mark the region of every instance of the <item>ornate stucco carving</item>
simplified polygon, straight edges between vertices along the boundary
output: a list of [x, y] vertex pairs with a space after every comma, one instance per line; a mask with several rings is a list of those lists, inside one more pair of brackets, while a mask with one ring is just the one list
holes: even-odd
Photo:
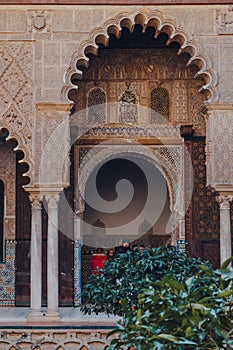
[[0, 98], [1, 102], [0, 107], [0, 129], [5, 128], [8, 130], [9, 134], [8, 139], [14, 138], [18, 142], [17, 149], [24, 151], [24, 157], [23, 161], [29, 164], [29, 170], [25, 175], [29, 176], [32, 180], [33, 174], [32, 145], [32, 123], [33, 107], [32, 103], [33, 97], [32, 69], [33, 65], [32, 58], [32, 43], [15, 43], [1, 43], [0, 46], [1, 54], [0, 77]]
[[70, 164], [69, 157], [70, 144], [69, 123], [69, 116], [70, 104], [37, 103], [36, 125], [35, 146], [35, 153], [34, 155], [36, 167], [35, 172], [35, 183], [40, 185], [49, 186], [59, 186], [66, 187], [69, 183], [69, 168]]
[[227, 104], [212, 104], [208, 105], [208, 107], [207, 134], [206, 152], [207, 158], [207, 184], [212, 186], [216, 188], [220, 186], [232, 186], [232, 179], [233, 169], [232, 156], [233, 148], [232, 144], [233, 136], [233, 109], [232, 104], [227, 105]]
[[29, 10], [27, 14], [27, 23], [28, 31], [31, 32], [46, 33], [51, 31], [51, 21], [52, 11], [48, 11], [42, 10], [43, 11], [35, 10]]
[[217, 75], [213, 69], [210, 61], [206, 55], [201, 45], [193, 39], [192, 35], [186, 30], [182, 28], [174, 18], [166, 16], [160, 11], [152, 11], [145, 14], [143, 11], [139, 12], [136, 10], [126, 13], [121, 13], [114, 18], [107, 21], [101, 26], [94, 29], [89, 33], [88, 38], [83, 40], [80, 45], [78, 50], [74, 52], [70, 62], [70, 66], [67, 70], [65, 76], [66, 85], [62, 88], [62, 97], [63, 101], [67, 101], [68, 97], [68, 91], [72, 89], [71, 77], [74, 73], [81, 78], [82, 76], [82, 71], [76, 68], [80, 64], [88, 67], [89, 63], [89, 59], [86, 55], [89, 53], [98, 54], [98, 44], [100, 43], [107, 46], [110, 33], [115, 34], [118, 38], [123, 27], [128, 27], [131, 32], [136, 24], [141, 24], [145, 31], [147, 26], [151, 26], [155, 28], [155, 36], [158, 36], [160, 32], [165, 32], [169, 37], [167, 44], [171, 43], [173, 41], [177, 41], [181, 46], [178, 53], [186, 52], [191, 55], [188, 65], [195, 63], [200, 69], [197, 74], [203, 76], [206, 82], [202, 87], [202, 89], [209, 91], [210, 95], [209, 101], [214, 101], [218, 100], [218, 91], [216, 87], [217, 81]]
[[[98, 56], [92, 58], [89, 67], [83, 74], [83, 81], [73, 79], [78, 86], [78, 91], [72, 91], [70, 98], [75, 102], [72, 110], [73, 114], [77, 112], [89, 116], [84, 118], [87, 125], [94, 126], [101, 124], [116, 123], [126, 123], [136, 125], [143, 125], [145, 128], [152, 124], [155, 126], [159, 124], [168, 124], [168, 120], [173, 125], [182, 124], [193, 125], [195, 135], [205, 135], [205, 121], [200, 111], [205, 95], [198, 92], [204, 81], [200, 78], [194, 80], [193, 76], [197, 68], [186, 66], [187, 55], [177, 56], [177, 48], [162, 48], [158, 49], [109, 49], [106, 55], [106, 50], [99, 50]], [[97, 95], [90, 105], [89, 97], [92, 92], [100, 90], [104, 86], [104, 102], [102, 102], [101, 95]], [[97, 88], [92, 88], [94, 84]], [[99, 104], [97, 105], [97, 96]], [[76, 120], [80, 119], [78, 115]]]
[[233, 34], [233, 5], [229, 5], [227, 9], [221, 9], [216, 10], [216, 25], [215, 23], [216, 33], [219, 34]]

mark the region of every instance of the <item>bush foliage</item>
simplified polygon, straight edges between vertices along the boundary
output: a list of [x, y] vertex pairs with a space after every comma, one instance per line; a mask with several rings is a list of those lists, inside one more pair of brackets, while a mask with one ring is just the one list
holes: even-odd
[[[125, 308], [139, 308], [138, 296], [144, 289], [149, 287], [153, 283], [161, 280], [165, 275], [170, 274], [176, 276], [177, 281], [181, 282], [197, 273], [201, 270], [199, 266], [201, 264], [207, 266], [211, 266], [207, 263], [202, 262], [200, 258], [190, 258], [187, 253], [178, 251], [172, 247], [155, 248], [128, 252], [119, 256], [113, 262], [107, 262], [105, 268], [100, 275], [96, 274], [91, 275], [83, 290], [82, 297], [82, 311], [89, 314], [94, 313], [107, 312], [105, 313], [123, 316]], [[124, 299], [124, 311], [122, 303]]]

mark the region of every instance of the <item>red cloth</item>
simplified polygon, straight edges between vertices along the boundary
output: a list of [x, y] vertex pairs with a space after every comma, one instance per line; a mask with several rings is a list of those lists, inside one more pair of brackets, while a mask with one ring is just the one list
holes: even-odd
[[98, 270], [103, 269], [105, 265], [105, 263], [107, 259], [106, 255], [104, 254], [93, 254], [92, 259], [92, 273], [97, 274], [98, 272]]

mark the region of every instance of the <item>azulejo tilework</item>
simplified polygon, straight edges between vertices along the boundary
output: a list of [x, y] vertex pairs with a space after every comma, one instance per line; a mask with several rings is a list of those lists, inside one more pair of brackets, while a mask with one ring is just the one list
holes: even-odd
[[5, 246], [5, 257], [6, 257], [4, 262], [0, 264], [0, 305], [3, 306], [11, 306], [15, 305], [15, 241], [6, 241]]

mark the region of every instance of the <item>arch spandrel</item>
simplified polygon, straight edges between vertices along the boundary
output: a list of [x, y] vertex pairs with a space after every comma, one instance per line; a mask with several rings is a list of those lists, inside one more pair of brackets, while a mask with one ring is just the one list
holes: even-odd
[[93, 29], [89, 34], [88, 38], [81, 42], [78, 50], [73, 55], [70, 62], [70, 66], [67, 70], [64, 77], [65, 83], [61, 92], [63, 101], [68, 101], [68, 94], [70, 90], [78, 87], [72, 84], [71, 79], [74, 74], [82, 78], [82, 72], [76, 66], [83, 65], [88, 67], [89, 63], [88, 52], [97, 55], [98, 53], [98, 44], [108, 45], [109, 38], [109, 34], [113, 34], [118, 38], [119, 38], [122, 28], [127, 27], [131, 32], [136, 24], [141, 24], [143, 32], [149, 26], [155, 28], [155, 38], [162, 32], [168, 35], [167, 45], [174, 41], [178, 42], [181, 46], [177, 54], [187, 52], [191, 57], [187, 65], [195, 64], [199, 69], [196, 76], [203, 76], [205, 83], [201, 90], [204, 90], [208, 92], [210, 96], [208, 101], [218, 101], [219, 93], [216, 86], [218, 81], [216, 72], [212, 68], [210, 61], [200, 43], [197, 42], [189, 31], [181, 27], [175, 18], [169, 17], [160, 11], [137, 11], [139, 10], [128, 13], [121, 13], [114, 18], [107, 21], [101, 26]]

